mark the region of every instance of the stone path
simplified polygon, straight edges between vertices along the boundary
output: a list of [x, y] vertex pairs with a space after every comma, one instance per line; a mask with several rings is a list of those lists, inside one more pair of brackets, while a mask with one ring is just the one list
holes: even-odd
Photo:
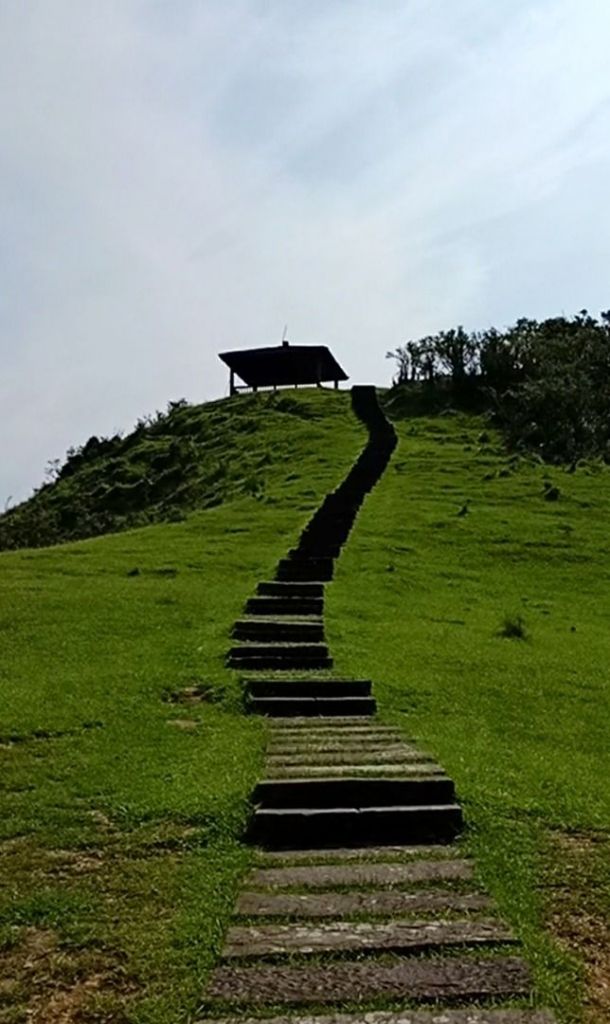
[[475, 866], [454, 843], [463, 825], [453, 782], [431, 756], [375, 718], [376, 706], [370, 681], [331, 677], [332, 659], [324, 635], [324, 589], [363, 500], [384, 472], [396, 443], [395, 433], [380, 411], [373, 388], [353, 388], [353, 409], [369, 429], [369, 442], [344, 482], [327, 497], [304, 531], [296, 549], [279, 562], [275, 580], [261, 582], [235, 627], [227, 664], [242, 672], [251, 711], [269, 716], [271, 734], [263, 778], [255, 789], [248, 838], [257, 848], [255, 864], [236, 903], [219, 964], [213, 972], [204, 999], [207, 1020], [236, 1013], [242, 1022], [266, 1021], [277, 1024], [554, 1024], [552, 1014], [532, 1009], [532, 980], [517, 940], [477, 881]]

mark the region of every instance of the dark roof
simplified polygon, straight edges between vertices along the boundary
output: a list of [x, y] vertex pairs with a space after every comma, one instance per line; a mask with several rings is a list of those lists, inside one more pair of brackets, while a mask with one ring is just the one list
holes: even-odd
[[250, 387], [260, 387], [278, 385], [311, 384], [328, 381], [347, 380], [348, 376], [340, 366], [326, 346], [306, 346], [285, 343], [279, 346], [255, 349], [233, 351], [220, 354], [221, 360], [226, 364]]

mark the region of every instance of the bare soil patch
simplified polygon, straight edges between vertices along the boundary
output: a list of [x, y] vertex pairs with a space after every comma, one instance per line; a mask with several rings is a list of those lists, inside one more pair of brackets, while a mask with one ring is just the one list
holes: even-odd
[[575, 954], [583, 963], [585, 984], [584, 1017], [585, 1024], [599, 1024], [610, 1021], [610, 916], [608, 912], [609, 892], [610, 837], [602, 833], [557, 833], [553, 838], [553, 845], [558, 855], [554, 860], [551, 870], [551, 880], [549, 906], [550, 927], [562, 945]]

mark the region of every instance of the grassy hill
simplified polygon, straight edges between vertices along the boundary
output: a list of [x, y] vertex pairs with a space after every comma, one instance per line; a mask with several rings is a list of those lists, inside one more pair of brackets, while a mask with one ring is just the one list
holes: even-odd
[[[241, 715], [238, 680], [223, 667], [229, 629], [255, 585], [290, 547], [323, 495], [341, 479], [365, 440], [345, 394], [307, 392], [233, 399], [169, 416], [227, 422], [199, 449], [196, 469], [182, 472], [185, 500], [147, 501], [112, 520], [113, 535], [39, 550], [8, 551], [0, 555], [0, 802], [0, 941], [4, 950], [0, 989], [0, 1023], [61, 1021], [171, 1024], [193, 1020], [249, 852], [238, 843], [250, 793], [262, 762], [265, 723]], [[373, 676], [382, 714], [426, 745], [455, 777], [485, 881], [528, 946], [545, 996], [568, 1023], [583, 1019], [582, 962], [586, 958], [590, 1022], [604, 1020], [603, 985], [610, 900], [609, 852], [607, 626], [609, 611], [606, 520], [610, 473], [595, 462], [571, 474], [506, 455], [497, 437], [474, 417], [446, 415], [397, 421], [400, 443], [386, 476], [365, 504], [328, 592], [328, 626], [338, 671]], [[89, 498], [108, 486], [113, 455], [102, 453], [36, 496], [66, 509], [75, 494]], [[139, 516], [155, 520], [170, 514], [180, 520], [125, 530]], [[203, 483], [211, 465], [227, 463], [223, 482]]]
[[[315, 425], [324, 420], [324, 430], [331, 428], [335, 420], [350, 414], [343, 398], [336, 402], [329, 391], [319, 391], [302, 401], [298, 392], [282, 392], [237, 397], [199, 405], [171, 402], [167, 411], [141, 420], [131, 434], [106, 438], [91, 437], [86, 444], [69, 452], [64, 463], [53, 471], [54, 479], [42, 485], [31, 498], [0, 515], [0, 550], [53, 544], [165, 521], [178, 521], [193, 510], [209, 508], [247, 496], [264, 502], [275, 500], [275, 488], [282, 489], [290, 461], [303, 450], [313, 453], [319, 440]], [[323, 444], [316, 451], [324, 459]]]

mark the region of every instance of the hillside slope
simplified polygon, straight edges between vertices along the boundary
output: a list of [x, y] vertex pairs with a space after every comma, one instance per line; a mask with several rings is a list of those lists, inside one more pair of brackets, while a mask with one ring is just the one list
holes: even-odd
[[610, 842], [608, 632], [610, 613], [608, 510], [610, 499], [610, 470], [597, 460], [572, 472], [546, 467], [535, 459], [508, 457], [498, 437], [475, 417], [448, 415], [395, 422], [401, 441], [388, 471], [365, 504], [329, 591], [326, 615], [338, 672], [373, 677], [382, 711], [439, 759], [455, 779], [469, 824], [469, 837], [488, 886], [525, 941], [536, 967], [544, 1000], [560, 1010], [562, 1021], [581, 1020], [580, 966], [584, 957], [586, 1021], [610, 1020], [608, 985], [610, 957]]
[[176, 1024], [192, 1018], [201, 999], [202, 979], [212, 960], [249, 854], [238, 842], [261, 757], [264, 729], [262, 722], [242, 716], [238, 679], [224, 667], [230, 628], [258, 579], [271, 575], [278, 558], [293, 544], [325, 493], [339, 483], [367, 437], [350, 410], [349, 396], [308, 392], [290, 397], [302, 415], [276, 411], [269, 417], [264, 397], [237, 409], [235, 420], [253, 408], [261, 413], [257, 431], [241, 431], [238, 421], [226, 433], [241, 440], [227, 455], [244, 467], [255, 467], [266, 449], [263, 499], [244, 493], [236, 481], [236, 497], [181, 520], [51, 548], [0, 553], [0, 885], [0, 1020], [47, 1024], [52, 1020], [149, 1024]]
[[274, 500], [274, 488], [282, 487], [293, 457], [306, 451], [323, 460], [326, 446], [320, 433], [330, 440], [336, 422], [351, 422], [348, 395], [322, 390], [250, 394], [199, 405], [171, 402], [166, 413], [142, 420], [130, 435], [91, 439], [79, 449], [72, 450], [52, 481], [41, 486], [30, 499], [0, 515], [0, 550], [53, 544], [163, 521], [176, 521], [193, 510], [212, 507], [246, 495], [261, 501]]

